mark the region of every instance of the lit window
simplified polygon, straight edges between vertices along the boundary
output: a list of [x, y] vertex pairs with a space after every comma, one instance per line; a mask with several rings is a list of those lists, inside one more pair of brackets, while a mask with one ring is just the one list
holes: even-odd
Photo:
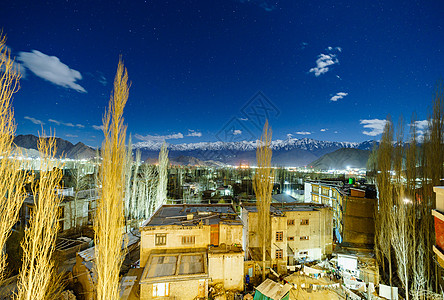
[[153, 297], [162, 297], [169, 296], [169, 283], [154, 283], [153, 286]]
[[302, 236], [301, 235], [300, 240], [309, 240], [309, 236]]
[[195, 244], [195, 236], [182, 236], [182, 244], [187, 245], [191, 244]]
[[287, 225], [294, 225], [295, 223], [294, 219], [291, 219], [287, 221]]
[[162, 245], [166, 245], [166, 234], [156, 234], [155, 237], [155, 245], [158, 246]]
[[309, 225], [309, 219], [302, 219], [300, 223], [300, 225]]
[[276, 250], [276, 257], [275, 255], [276, 259], [282, 259], [283, 257], [283, 250]]
[[282, 231], [278, 231], [277, 233], [276, 231], [276, 242], [280, 242], [283, 241], [283, 233]]

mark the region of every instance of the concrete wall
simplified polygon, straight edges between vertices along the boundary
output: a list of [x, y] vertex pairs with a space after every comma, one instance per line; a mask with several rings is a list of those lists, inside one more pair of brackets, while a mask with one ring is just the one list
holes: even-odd
[[[197, 226], [188, 226], [171, 225], [167, 226], [161, 226], [157, 227], [151, 226], [143, 227], [141, 231], [140, 263], [140, 267], [144, 267], [151, 251], [155, 249], [188, 248], [206, 248], [210, 243], [210, 226], [203, 225]], [[156, 246], [155, 239], [156, 234], [166, 234], [166, 245], [160, 245]], [[195, 244], [182, 244], [182, 236], [195, 236]]]
[[223, 283], [226, 290], [233, 290], [242, 291], [244, 287], [244, 270], [243, 266], [244, 260], [244, 255], [243, 251], [238, 253], [209, 253], [208, 256], [209, 275], [211, 279], [210, 284]]
[[[210, 243], [210, 232], [211, 230], [209, 225], [189, 226], [169, 225], [167, 226], [160, 226], [156, 227], [152, 226], [146, 226], [141, 229], [141, 239], [140, 262], [141, 267], [145, 266], [147, 260], [150, 252], [155, 249], [171, 249], [178, 248], [182, 249], [187, 248], [206, 248]], [[221, 223], [219, 227], [219, 244], [234, 245], [232, 244], [242, 245], [242, 225], [233, 225]], [[166, 234], [166, 245], [155, 245], [155, 238], [156, 234]], [[182, 244], [182, 236], [195, 236], [195, 244]]]
[[374, 218], [374, 214], [376, 202], [376, 199], [346, 197], [343, 201], [343, 243], [350, 244], [366, 244], [370, 245], [374, 244], [374, 235], [375, 231]]
[[[192, 300], [199, 296], [199, 290], [204, 293], [203, 297], [208, 297], [208, 279], [194, 279], [196, 280], [173, 281], [169, 282], [169, 297], [159, 297], [159, 299], [175, 299]], [[140, 300], [146, 300], [153, 299], [153, 283], [141, 283], [140, 288]]]

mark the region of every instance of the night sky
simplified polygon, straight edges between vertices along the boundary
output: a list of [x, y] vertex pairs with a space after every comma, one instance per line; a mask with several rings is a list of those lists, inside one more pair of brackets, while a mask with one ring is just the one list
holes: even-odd
[[[444, 76], [444, 1], [267, 1], [263, 0], [157, 1], [13, 1], [3, 1], [0, 12], [0, 25], [7, 36], [7, 45], [22, 67], [21, 90], [15, 95], [14, 106], [18, 134], [37, 133], [43, 122], [45, 130], [55, 129], [56, 135], [74, 142], [81, 141], [92, 146], [100, 145], [103, 134], [100, 129], [120, 54], [123, 58], [132, 84], [124, 117], [134, 142], [166, 140], [170, 143], [202, 142], [224, 140], [228, 128], [238, 140], [260, 135], [250, 111], [261, 111], [261, 103], [266, 107], [274, 139], [299, 138], [307, 137], [322, 140], [356, 142], [379, 138], [387, 113], [396, 121], [402, 113], [408, 123], [414, 111], [420, 121], [427, 117], [437, 81]], [[253, 98], [259, 92], [260, 99]]]

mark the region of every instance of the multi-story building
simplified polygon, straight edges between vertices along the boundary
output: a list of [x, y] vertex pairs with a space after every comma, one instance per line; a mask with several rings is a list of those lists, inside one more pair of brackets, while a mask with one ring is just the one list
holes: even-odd
[[221, 282], [226, 290], [243, 290], [244, 275], [243, 270], [244, 253], [242, 249], [242, 223], [233, 206], [228, 204], [185, 204], [181, 205], [162, 205], [150, 219], [140, 227], [141, 238], [140, 255], [140, 265], [144, 270], [140, 279], [140, 299], [150, 299], [158, 296], [167, 297], [175, 297], [179, 299], [191, 299], [208, 296], [208, 286]]
[[[266, 247], [266, 260], [270, 262], [270, 266], [281, 274], [286, 274], [288, 265], [294, 265], [301, 261], [307, 261], [318, 260], [327, 255], [332, 253], [333, 232], [332, 221], [332, 212], [330, 208], [324, 205], [300, 203], [296, 204], [287, 204], [273, 203], [270, 207], [270, 215], [271, 233], [270, 242]], [[259, 232], [263, 229], [258, 222], [258, 211], [255, 204], [243, 204], [241, 217], [244, 224], [244, 247], [247, 260], [262, 261], [262, 242], [259, 237]], [[247, 271], [253, 276], [253, 270]]]
[[337, 242], [345, 246], [350, 246], [372, 248], [374, 243], [374, 216], [377, 199], [376, 198], [376, 188], [372, 185], [359, 185], [346, 183], [340, 181], [327, 180], [329, 181], [310, 181], [305, 183], [305, 202], [323, 204], [332, 208], [333, 212], [333, 223], [335, 238]]

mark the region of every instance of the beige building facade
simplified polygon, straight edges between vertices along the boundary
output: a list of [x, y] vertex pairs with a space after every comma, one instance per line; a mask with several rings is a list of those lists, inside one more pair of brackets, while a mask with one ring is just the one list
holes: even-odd
[[[282, 274], [287, 272], [287, 266], [295, 265], [300, 261], [307, 261], [318, 260], [332, 253], [333, 241], [332, 210], [328, 207], [321, 205], [299, 203], [297, 204], [272, 204], [270, 208], [270, 215], [271, 229], [270, 244], [266, 246], [266, 256], [272, 267]], [[244, 224], [244, 242], [243, 246], [245, 250], [247, 260], [262, 261], [262, 241], [260, 241], [258, 232], [262, 229], [258, 225], [258, 214], [256, 205], [252, 204], [244, 204], [242, 207], [242, 213], [241, 217]]]
[[208, 287], [217, 283], [223, 283], [225, 290], [243, 291], [244, 275], [243, 263], [244, 253], [242, 249], [242, 222], [236, 213], [233, 206], [229, 204], [183, 205], [162, 205], [150, 219], [140, 227], [141, 238], [140, 257], [140, 265], [144, 270], [140, 281], [141, 299], [150, 299], [154, 297], [175, 297], [179, 299], [191, 299], [208, 296]]

